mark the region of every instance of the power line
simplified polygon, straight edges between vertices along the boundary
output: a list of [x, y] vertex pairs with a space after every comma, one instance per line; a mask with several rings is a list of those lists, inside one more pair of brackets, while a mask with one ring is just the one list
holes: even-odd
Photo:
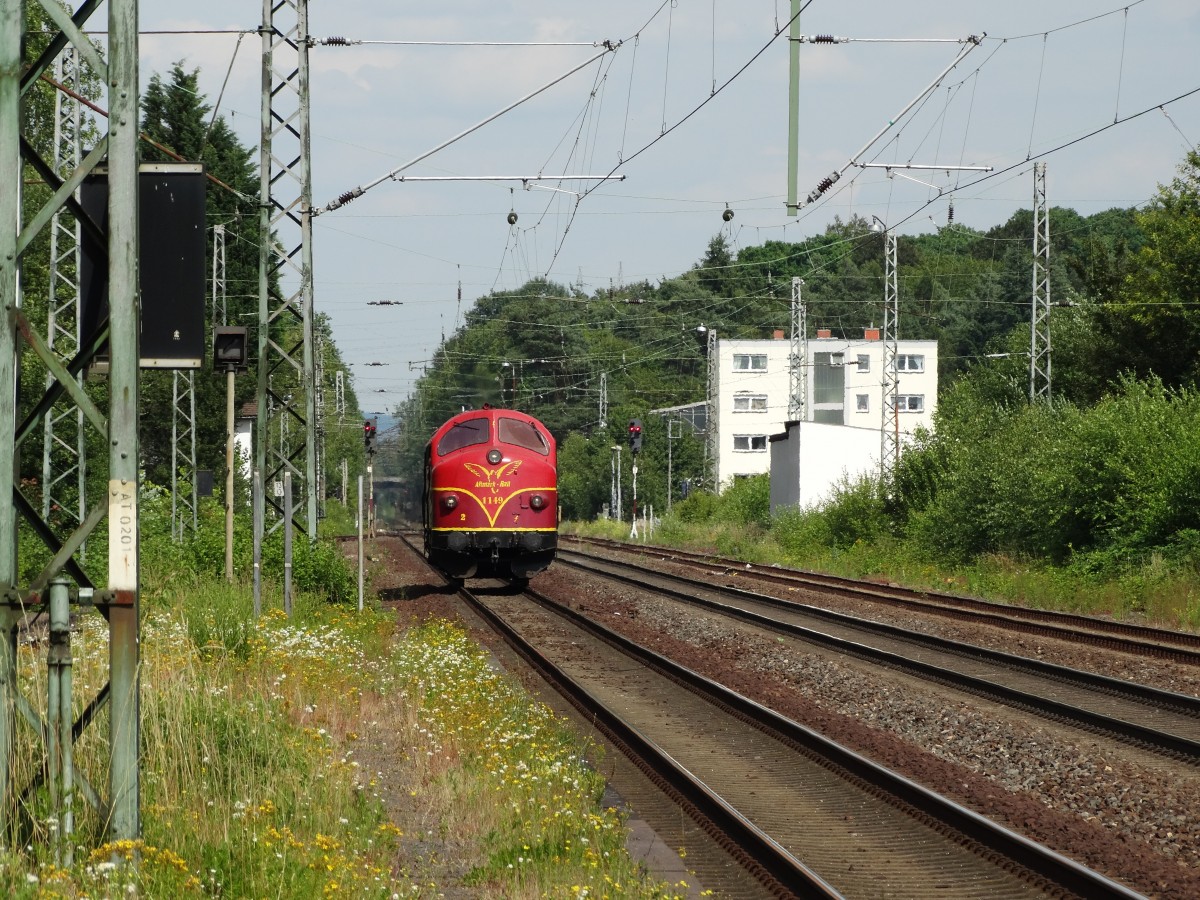
[[[813, 0], [807, 0], [796, 14], [731, 76], [691, 110], [669, 127], [664, 127], [663, 131], [627, 158], [623, 158], [610, 170], [610, 174], [614, 173], [620, 168], [639, 156], [689, 120], [737, 79], [772, 46], [791, 24], [796, 19], [810, 6]], [[587, 196], [599, 186], [595, 185], [584, 191], [577, 200], [561, 239], [546, 270], [547, 277], [564, 245], [580, 203]]]
[[452, 41], [448, 40], [436, 41], [390, 40], [350, 39], [343, 37], [331, 37], [315, 41], [317, 45], [332, 46], [383, 45], [398, 46], [452, 46], [475, 47], [600, 47], [609, 42], [600, 40], [588, 42], [548, 41]]

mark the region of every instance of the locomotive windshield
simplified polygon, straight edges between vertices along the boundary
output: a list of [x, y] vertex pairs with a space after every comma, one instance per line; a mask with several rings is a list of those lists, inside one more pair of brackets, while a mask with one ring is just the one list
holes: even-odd
[[458, 422], [443, 435], [438, 445], [437, 451], [439, 456], [443, 456], [468, 446], [484, 443], [488, 441], [490, 432], [489, 421], [486, 417], [479, 417]]
[[550, 451], [549, 443], [545, 437], [532, 423], [522, 420], [504, 417], [499, 417], [498, 422], [499, 438], [501, 442], [513, 444], [538, 453], [544, 456], [548, 456]]

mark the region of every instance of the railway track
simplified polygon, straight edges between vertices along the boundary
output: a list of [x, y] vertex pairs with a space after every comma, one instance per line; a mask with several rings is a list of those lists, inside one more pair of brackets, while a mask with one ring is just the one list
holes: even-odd
[[778, 896], [925, 896], [1009, 898], [1046, 896], [1135, 897], [1136, 893], [891, 772], [796, 723], [646, 649], [531, 589], [520, 593], [463, 591], [464, 598], [591, 721], [600, 722], [612, 741], [638, 756], [641, 765], [715, 835], [770, 892]]
[[559, 551], [559, 562], [593, 574], [622, 582], [811, 644], [893, 669], [1043, 716], [1049, 719], [1159, 753], [1192, 766], [1200, 765], [1200, 702], [1198, 698], [941, 638], [933, 635], [758, 594], [748, 590], [715, 585], [628, 562]]
[[724, 582], [771, 584], [840, 596], [943, 618], [1003, 628], [1011, 632], [1066, 641], [1089, 646], [1200, 667], [1200, 635], [1074, 614], [1012, 606], [949, 593], [911, 589], [807, 571], [754, 564], [682, 550], [601, 539], [560, 536], [562, 548], [591, 548], [684, 565]]

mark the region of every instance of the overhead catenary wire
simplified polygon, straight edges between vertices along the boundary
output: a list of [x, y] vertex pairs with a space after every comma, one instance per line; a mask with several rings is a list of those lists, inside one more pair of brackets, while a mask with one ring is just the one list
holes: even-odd
[[1036, 126], [1037, 116], [1041, 93], [1041, 85], [1045, 64], [1046, 51], [1048, 43], [1048, 32], [1043, 38], [1043, 43], [1038, 75], [1038, 79], [1030, 125], [1029, 144], [1027, 150], [1026, 160], [1029, 160], [1032, 154], [1032, 144]]
[[1127, 6], [1124, 11], [1121, 48], [1120, 59], [1118, 67], [1117, 80], [1116, 96], [1114, 112], [1114, 122], [1119, 118], [1119, 107], [1123, 76], [1124, 61], [1128, 29], [1129, 11]]
[[590, 57], [561, 75], [445, 141], [369, 183], [345, 192], [319, 210], [314, 210], [313, 214], [329, 212], [337, 209], [378, 185], [388, 180], [393, 180], [403, 171], [448, 147], [559, 83], [610, 53], [616, 51], [622, 43], [608, 41], [601, 52]]
[[[1005, 175], [1029, 163], [1046, 157], [1092, 138], [1113, 128], [1141, 117], [1155, 110], [1160, 110], [1169, 105], [1200, 94], [1200, 86], [1196, 86], [1160, 103], [1152, 105], [1112, 122], [1098, 127], [1081, 135], [1040, 152], [1027, 159], [963, 183], [962, 188], [966, 189], [999, 176]], [[902, 224], [917, 216], [936, 201], [931, 201], [922, 205], [898, 224]]]
[[[770, 48], [784, 31], [780, 29], [770, 39], [712, 93], [701, 101], [682, 117], [644, 145], [627, 158], [621, 158], [610, 172], [614, 172], [654, 146], [661, 140], [688, 121], [736, 80]], [[582, 200], [596, 189], [596, 185], [588, 188], [581, 194], [574, 207], [560, 241], [550, 261], [547, 273], [553, 266], [563, 247]], [[807, 0], [800, 9], [784, 26], [785, 30], [790, 27], [791, 23], [809, 7], [814, 0]], [[650, 19], [652, 20], [670, 0], [666, 0]]]
[[1044, 36], [1050, 34], [1071, 29], [1086, 24], [1117, 14], [1126, 13], [1130, 9], [1142, 3], [1146, 0], [1134, 0], [1122, 6], [1059, 26], [1047, 30], [1012, 36], [1000, 36], [996, 39], [1003, 41], [1015, 41]]
[[1163, 106], [1160, 106], [1159, 109], [1168, 121], [1184, 141], [1188, 150], [1192, 149], [1196, 146], [1180, 128]]
[[602, 40], [590, 41], [460, 41], [449, 40], [427, 41], [405, 40], [351, 39], [344, 37], [335, 36], [315, 41], [318, 46], [348, 46], [373, 45], [396, 46], [440, 46], [485, 47], [600, 47], [608, 43]]
[[971, 35], [966, 38], [963, 47], [953, 61], [923, 90], [897, 114], [839, 169], [822, 179], [806, 199], [803, 205], [810, 205], [818, 199], [844, 175], [846, 171], [856, 164], [860, 157], [870, 149], [882, 137], [907, 115], [909, 111], [931, 93], [952, 70], [973, 50], [978, 46], [986, 36], [986, 32], [981, 35]]
[[[1127, 16], [1129, 9], [1145, 0], [1135, 0], [1135, 2], [1092, 16], [1042, 31], [1006, 37], [989, 38], [996, 42], [996, 46], [979, 65], [966, 77], [974, 79], [972, 90], [970, 112], [973, 113], [975, 96], [978, 86], [978, 75], [992, 60], [1001, 48], [1012, 42], [1038, 37], [1043, 39], [1043, 67], [1046, 40], [1048, 35], [1087, 25], [1098, 20], [1118, 14]], [[966, 144], [971, 120], [969, 114], [967, 126], [964, 130], [960, 165], [965, 158]], [[956, 192], [962, 185], [961, 172], [957, 177], [953, 188]], [[1031, 123], [1030, 142], [1027, 154], [1032, 154], [1033, 123]], [[800, 222], [808, 213], [803, 213], [796, 219]], [[1039, 71], [1039, 93], [1041, 74]], [[965, 84], [965, 78], [959, 84]]]
[[247, 32], [239, 32], [237, 41], [228, 66], [222, 86], [212, 112], [202, 143], [202, 148], [207, 146], [209, 136], [216, 122], [218, 114], [236, 59], [238, 51]]

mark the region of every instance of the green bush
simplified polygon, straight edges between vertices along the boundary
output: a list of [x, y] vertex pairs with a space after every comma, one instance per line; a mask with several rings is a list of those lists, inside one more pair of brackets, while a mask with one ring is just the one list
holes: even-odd
[[766, 528], [770, 523], [770, 486], [769, 475], [763, 474], [734, 480], [720, 495], [717, 511], [717, 518], [722, 521], [746, 525], [756, 525]]
[[799, 559], [811, 559], [834, 544], [827, 518], [819, 510], [802, 510], [796, 507], [789, 507], [778, 511], [772, 525], [772, 533], [776, 540], [786, 553]]
[[716, 518], [717, 511], [720, 501], [716, 495], [706, 492], [693, 491], [686, 499], [673, 504], [672, 515], [676, 517], [682, 522], [691, 524], [705, 522]]
[[877, 481], [871, 477], [863, 477], [853, 481], [844, 476], [836, 486], [832, 498], [818, 513], [824, 520], [831, 546], [839, 548], [847, 548], [858, 542], [874, 540], [890, 532], [892, 528]]
[[1120, 381], [1114, 393], [1087, 409], [1068, 404], [1028, 404], [996, 414], [1003, 427], [960, 426], [953, 422], [935, 439], [908, 452], [902, 466], [907, 537], [931, 557], [954, 565], [994, 552], [1064, 563], [1084, 553], [1084, 569], [1111, 571], [1137, 563], [1152, 551], [1170, 551], [1177, 535], [1200, 528], [1200, 396], [1193, 390], [1169, 392], [1159, 382]]
[[[149, 484], [143, 488], [141, 542], [141, 569], [150, 591], [162, 591], [179, 583], [190, 583], [198, 579], [223, 575], [225, 571], [225, 511], [216, 501], [203, 501], [198, 510], [198, 527], [194, 532], [189, 528], [183, 541], [175, 542], [170, 529], [170, 500], [161, 489]], [[302, 532], [294, 532], [292, 546], [292, 577], [294, 590], [315, 593], [334, 603], [346, 603], [357, 598], [357, 576], [333, 539], [324, 536], [311, 544]], [[253, 527], [250, 513], [247, 509], [235, 516], [233, 534], [234, 573], [246, 577], [253, 570]], [[263, 578], [281, 583], [284, 577], [284, 535], [281, 527], [264, 538], [261, 561]]]

